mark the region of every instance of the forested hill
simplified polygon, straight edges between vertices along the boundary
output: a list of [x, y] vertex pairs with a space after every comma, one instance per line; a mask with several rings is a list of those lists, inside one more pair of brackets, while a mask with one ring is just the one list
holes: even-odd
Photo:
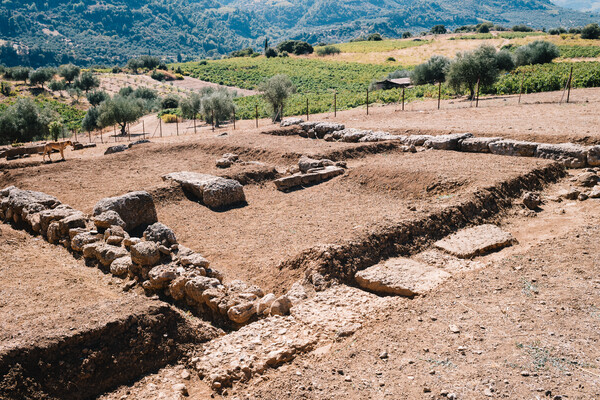
[[302, 39], [313, 43], [347, 40], [376, 31], [388, 37], [397, 37], [407, 30], [417, 33], [437, 24], [444, 24], [450, 28], [487, 20], [507, 26], [523, 23], [536, 27], [574, 26], [600, 20], [597, 14], [586, 13], [560, 8], [548, 0], [366, 0], [154, 0], [149, 2], [134, 0], [4, 0], [0, 6], [0, 38], [12, 45], [0, 47], [0, 64], [54, 65], [72, 62], [82, 65], [101, 64], [111, 65], [119, 64], [136, 55], [151, 54], [171, 60], [211, 57], [249, 46], [259, 48], [266, 37], [273, 43], [283, 39]]

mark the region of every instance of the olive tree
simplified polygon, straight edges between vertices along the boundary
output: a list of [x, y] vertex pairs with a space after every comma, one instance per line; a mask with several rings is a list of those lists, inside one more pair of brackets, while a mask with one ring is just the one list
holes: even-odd
[[446, 79], [446, 71], [451, 61], [446, 57], [438, 55], [434, 55], [426, 62], [416, 66], [411, 74], [412, 82], [418, 85], [427, 84], [432, 84], [438, 82], [444, 82]]
[[268, 102], [272, 109], [272, 118], [273, 122], [281, 121], [283, 114], [285, 104], [289, 96], [295, 92], [296, 88], [288, 76], [283, 74], [279, 74], [260, 84], [258, 88], [267, 102]]
[[126, 127], [128, 123], [134, 122], [144, 114], [144, 108], [141, 100], [131, 97], [125, 97], [117, 95], [104, 101], [99, 107], [98, 125], [101, 127], [106, 127], [116, 124], [120, 126], [121, 130], [121, 135], [126, 135]]
[[96, 90], [89, 92], [86, 96], [88, 101], [92, 107], [96, 107], [109, 98], [109, 96], [107, 92], [100, 90]]
[[68, 64], [66, 65], [61, 65], [58, 70], [58, 74], [62, 77], [64, 78], [68, 85], [70, 85], [75, 79], [79, 77], [80, 73], [80, 68], [72, 64]]
[[86, 93], [92, 89], [96, 88], [100, 86], [100, 82], [98, 78], [90, 71], [84, 71], [81, 75], [74, 83], [75, 87], [80, 89]]
[[447, 79], [450, 86], [456, 91], [460, 91], [463, 87], [469, 90], [469, 98], [473, 99], [475, 95], [475, 87], [479, 81], [480, 86], [490, 86], [497, 80], [500, 72], [499, 62], [496, 50], [493, 46], [487, 45], [483, 45], [472, 51], [458, 53], [456, 58], [450, 65], [447, 74]]
[[537, 40], [526, 45], [520, 47], [515, 51], [516, 65], [520, 66], [525, 65], [543, 64], [551, 62], [554, 59], [560, 56], [559, 48], [553, 43], [547, 41]]
[[43, 89], [45, 83], [51, 81], [57, 71], [53, 68], [38, 68], [30, 73], [29, 80], [31, 85], [40, 85]]
[[189, 96], [185, 98], [180, 101], [180, 106], [182, 114], [184, 118], [193, 119], [194, 121], [194, 127], [195, 125], [195, 121], [201, 112], [202, 106], [202, 100], [201, 96], [197, 93], [193, 92]]
[[98, 118], [99, 120], [99, 111], [98, 107], [90, 107], [87, 111], [82, 121], [81, 125], [84, 130], [88, 132], [95, 130], [100, 128]]
[[32, 100], [28, 98], [19, 98], [15, 103], [7, 108], [4, 112], [0, 114], [0, 143], [23, 142], [30, 141], [34, 139], [40, 139], [48, 135], [50, 121], [56, 119], [57, 115], [47, 108], [41, 108]]
[[224, 88], [212, 91], [203, 96], [201, 102], [201, 112], [205, 120], [209, 123], [214, 123], [215, 126], [219, 127], [221, 122], [229, 120], [232, 116], [235, 109], [235, 105], [233, 101], [234, 96], [232, 92]]

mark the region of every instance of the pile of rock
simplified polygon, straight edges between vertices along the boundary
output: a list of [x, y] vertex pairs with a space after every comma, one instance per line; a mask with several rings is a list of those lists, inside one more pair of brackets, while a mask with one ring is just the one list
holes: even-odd
[[345, 126], [342, 124], [337, 123], [321, 122], [311, 122], [304, 122], [299, 125], [303, 129], [300, 133], [301, 137], [316, 139], [323, 139], [326, 135], [334, 133], [334, 132], [344, 130]]
[[274, 182], [278, 190], [284, 191], [295, 187], [312, 185], [320, 183], [333, 178], [334, 177], [344, 174], [345, 162], [334, 162], [328, 159], [314, 159], [304, 156], [299, 161], [298, 165], [300, 172], [274, 180]]
[[573, 186], [560, 192], [558, 196], [555, 200], [561, 201], [562, 199], [569, 200], [578, 200], [583, 201], [589, 198], [595, 199], [600, 197], [600, 176], [597, 174], [600, 172], [600, 168], [589, 168], [571, 179]]
[[144, 139], [136, 141], [135, 141], [128, 144], [124, 144], [116, 145], [108, 147], [104, 154], [104, 155], [115, 154], [113, 153], [123, 152], [135, 146], [140, 144], [151, 143], [150, 140]]
[[404, 141], [407, 136], [399, 135], [393, 135], [387, 132], [380, 131], [364, 130], [351, 128], [348, 128], [331, 133], [325, 136], [323, 140], [330, 141], [336, 141], [352, 143], [356, 143], [375, 142], [389, 140], [397, 140]]
[[458, 133], [456, 134], [451, 134], [435, 136], [428, 138], [423, 144], [424, 147], [439, 150], [460, 150], [459, 142], [463, 140], [468, 139], [473, 137], [473, 133]]
[[236, 180], [205, 174], [184, 171], [182, 172], [171, 173], [162, 177], [163, 180], [173, 181], [181, 185], [183, 189], [188, 191], [210, 208], [217, 209], [245, 203], [246, 199], [242, 185]]
[[73, 142], [73, 150], [81, 150], [89, 148], [93, 148], [97, 146], [96, 143], [89, 143]]
[[229, 153], [225, 153], [221, 158], [216, 160], [216, 166], [219, 168], [227, 168], [231, 167], [234, 163], [239, 162], [240, 162], [239, 156], [237, 154]]
[[289, 118], [282, 120], [280, 124], [281, 127], [287, 127], [301, 124], [305, 121], [301, 118]]
[[[161, 293], [177, 302], [183, 302], [195, 308], [198, 312], [238, 326], [269, 315], [288, 315], [293, 302], [306, 297], [302, 287], [295, 287], [286, 295], [278, 297], [272, 294], [265, 295], [259, 287], [237, 280], [224, 284], [222, 274], [211, 267], [209, 261], [200, 254], [179, 244], [175, 234], [171, 229], [156, 220], [156, 212], [152, 197], [146, 192], [133, 192], [117, 197], [101, 199], [94, 208], [94, 216], [90, 219], [81, 212], [63, 204], [55, 197], [39, 192], [24, 190], [11, 186], [0, 191], [0, 219], [25, 227], [45, 237], [50, 243], [59, 244], [76, 253], [81, 253], [88, 262], [93, 263], [117, 276], [130, 279], [132, 283], [140, 284], [148, 294]], [[131, 237], [130, 232], [145, 226], [142, 237]]]

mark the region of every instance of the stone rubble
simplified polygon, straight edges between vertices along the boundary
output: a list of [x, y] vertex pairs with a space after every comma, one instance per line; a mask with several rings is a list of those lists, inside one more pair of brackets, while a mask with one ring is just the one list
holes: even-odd
[[211, 209], [217, 209], [238, 204], [242, 204], [246, 202], [246, 198], [244, 192], [243, 187], [238, 181], [206, 174], [183, 171], [183, 172], [170, 173], [162, 177], [163, 180], [173, 181], [181, 185], [184, 189], [189, 191]]
[[298, 164], [300, 172], [274, 180], [274, 182], [278, 190], [285, 191], [297, 187], [317, 184], [343, 174], [345, 173], [345, 163], [341, 162], [336, 162], [326, 159], [317, 160], [302, 156]]

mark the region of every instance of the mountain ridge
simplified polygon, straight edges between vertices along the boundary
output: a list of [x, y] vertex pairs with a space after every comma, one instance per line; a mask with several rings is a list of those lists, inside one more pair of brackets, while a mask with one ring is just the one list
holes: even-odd
[[13, 0], [0, 5], [0, 38], [15, 45], [0, 47], [0, 62], [29, 64], [33, 66], [61, 64], [71, 62], [82, 65], [102, 64], [109, 65], [123, 64], [129, 58], [144, 54], [156, 55], [169, 61], [219, 56], [244, 47], [260, 48], [267, 37], [272, 44], [287, 38], [305, 40], [311, 43], [344, 41], [376, 31], [391, 38], [398, 37], [405, 31], [421, 32], [437, 24], [453, 27], [487, 21], [508, 26], [523, 23], [537, 27], [574, 26], [600, 20], [599, 15], [564, 9], [547, 0], [521, 0], [511, 1], [489, 0], [464, 0], [459, 3], [449, 0], [426, 1], [422, 0], [284, 0], [154, 0], [147, 2], [135, 0], [37, 0], [33, 2]]

